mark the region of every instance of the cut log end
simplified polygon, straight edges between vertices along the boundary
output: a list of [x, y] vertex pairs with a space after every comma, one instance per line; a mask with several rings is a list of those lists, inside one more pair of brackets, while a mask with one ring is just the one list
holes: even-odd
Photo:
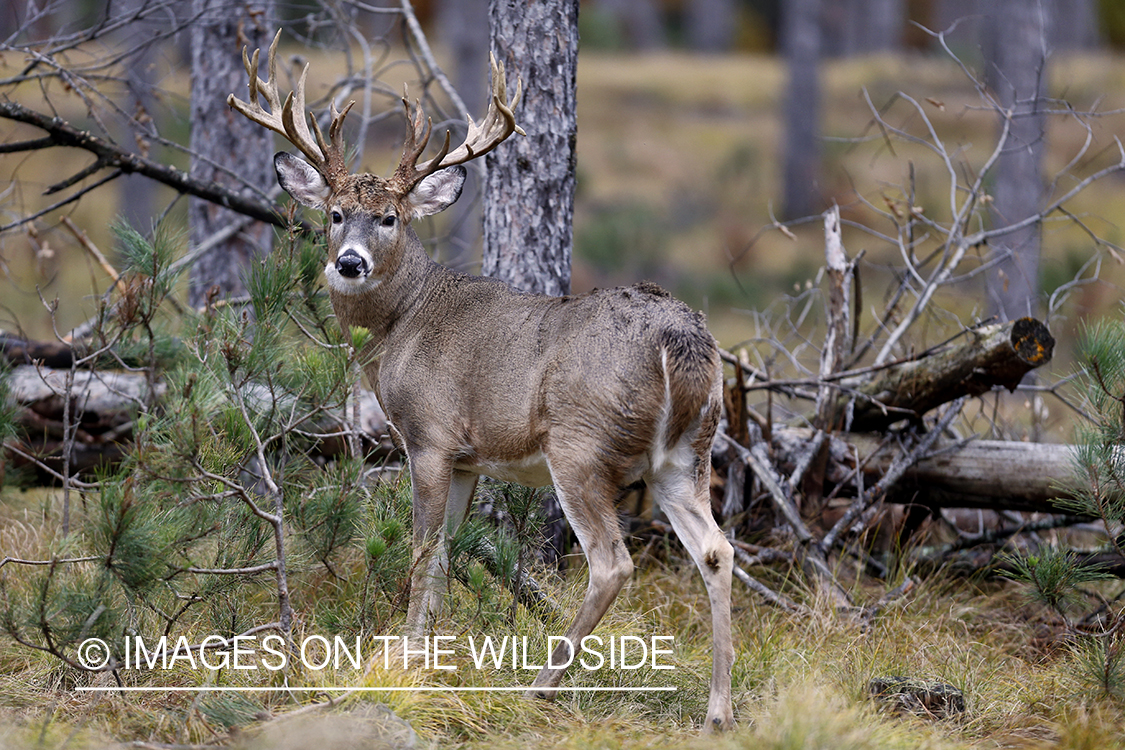
[[1028, 365], [1029, 369], [1038, 367], [1050, 361], [1052, 357], [1055, 340], [1042, 322], [1030, 317], [1025, 317], [1017, 320], [1013, 323], [1010, 341], [1013, 349], [1020, 360]]

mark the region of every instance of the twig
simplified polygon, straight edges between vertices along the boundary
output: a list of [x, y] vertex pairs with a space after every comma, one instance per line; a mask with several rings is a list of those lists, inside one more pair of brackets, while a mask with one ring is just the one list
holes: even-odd
[[82, 247], [93, 256], [95, 260], [113, 281], [119, 293], [125, 294], [126, 289], [118, 271], [113, 267], [106, 257], [89, 238], [86, 233], [78, 228], [68, 216], [63, 216], [60, 221], [75, 237]]
[[824, 549], [829, 550], [835, 546], [844, 530], [848, 529], [862, 513], [875, 503], [882, 500], [891, 487], [898, 481], [907, 470], [927, 454], [942, 432], [947, 428], [960, 411], [966, 397], [961, 397], [952, 403], [938, 422], [922, 439], [914, 448], [895, 461], [879, 481], [854, 502], [826, 535], [822, 542]]
[[263, 572], [278, 570], [278, 562], [275, 560], [270, 562], [255, 566], [239, 568], [201, 568], [191, 567], [180, 569], [184, 572], [196, 574], [221, 575], [251, 575]]
[[863, 611], [862, 618], [865, 624], [869, 625], [888, 604], [907, 595], [915, 586], [913, 579], [907, 576], [900, 585], [886, 592], [874, 603], [865, 607]]
[[[273, 207], [253, 198], [228, 189], [214, 182], [197, 180], [183, 171], [127, 151], [118, 146], [79, 129], [59, 118], [52, 118], [11, 101], [0, 101], [0, 117], [32, 125], [47, 132], [52, 141], [52, 145], [79, 148], [94, 154], [107, 168], [114, 167], [116, 171], [94, 185], [99, 185], [121, 173], [136, 173], [153, 179], [176, 190], [226, 207], [260, 221], [286, 229], [287, 221]], [[33, 217], [26, 217], [18, 222], [0, 227], [0, 232], [25, 223]], [[49, 208], [52, 210], [73, 200], [72, 196]]]
[[[427, 39], [415, 14], [410, 0], [400, 0], [400, 7], [407, 26], [422, 58], [435, 80], [450, 99], [455, 107], [462, 116], [468, 114], [468, 110], [464, 102], [448, 78], [437, 63]], [[470, 165], [477, 166], [479, 162], [470, 162]]]
[[9, 563], [35, 566], [43, 566], [59, 564], [69, 564], [95, 561], [104, 559], [103, 555], [72, 558], [60, 558], [41, 560], [36, 560], [10, 557], [6, 557], [0, 560], [0, 569]]
[[748, 464], [771, 495], [775, 505], [790, 525], [800, 544], [799, 559], [806, 574], [830, 597], [838, 608], [852, 608], [851, 599], [837, 581], [827, 563], [823, 545], [815, 539], [801, 518], [799, 512], [790, 497], [791, 489], [788, 483], [778, 475], [768, 455], [766, 446], [756, 425], [751, 425], [751, 449], [743, 447], [723, 433], [718, 434]]
[[718, 437], [734, 450], [750, 467], [769, 493], [779, 511], [792, 528], [802, 545], [813, 540], [813, 536], [801, 518], [799, 512], [790, 498], [788, 484], [777, 472], [769, 458], [765, 444], [760, 435], [752, 434], [758, 430], [752, 426], [751, 444], [752, 448], [748, 449], [740, 445], [724, 433], [718, 433]]
[[775, 592], [750, 575], [740, 567], [735, 565], [732, 570], [733, 576], [768, 602], [795, 614], [806, 615], [810, 611], [782, 594]]
[[840, 215], [838, 206], [834, 206], [824, 213], [825, 253], [829, 288], [827, 311], [827, 329], [819, 363], [819, 378], [821, 382], [817, 394], [815, 423], [818, 428], [831, 430], [835, 425], [836, 401], [832, 388], [824, 380], [837, 370], [850, 346], [849, 262], [841, 239]]
[[1070, 516], [1062, 515], [1038, 521], [1021, 523], [1015, 526], [986, 530], [981, 533], [961, 538], [923, 556], [915, 559], [919, 562], [935, 562], [941, 560], [950, 554], [977, 546], [995, 544], [1020, 534], [1044, 531], [1087, 523], [1094, 519], [1083, 516]]

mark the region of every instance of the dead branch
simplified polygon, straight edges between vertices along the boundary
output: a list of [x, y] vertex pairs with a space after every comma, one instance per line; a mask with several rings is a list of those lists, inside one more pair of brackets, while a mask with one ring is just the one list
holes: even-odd
[[826, 267], [829, 287], [827, 311], [827, 330], [820, 358], [819, 371], [821, 382], [817, 395], [817, 412], [816, 425], [823, 430], [835, 428], [836, 417], [846, 405], [836, 401], [831, 387], [825, 380], [837, 371], [851, 347], [850, 304], [849, 282], [850, 266], [841, 238], [839, 207], [835, 206], [824, 214]]
[[733, 568], [733, 576], [769, 603], [790, 612], [800, 615], [808, 615], [808, 609], [798, 604], [782, 594], [775, 592], [750, 575], [736, 564]]
[[[140, 174], [170, 187], [180, 193], [194, 196], [224, 206], [260, 221], [284, 228], [288, 225], [287, 219], [279, 214], [273, 206], [225, 188], [217, 183], [196, 180], [187, 173], [172, 166], [160, 163], [128, 151], [108, 141], [76, 128], [61, 118], [47, 116], [12, 101], [0, 101], [0, 117], [32, 125], [48, 132], [46, 138], [22, 142], [21, 146], [28, 148], [33, 145], [39, 148], [59, 146], [77, 148], [90, 152], [98, 160], [86, 170], [92, 173], [106, 169], [115, 169], [126, 174]], [[2, 232], [25, 223], [32, 217], [24, 217], [0, 228]], [[53, 186], [61, 189], [64, 185]]]
[[906, 471], [928, 453], [936, 440], [959, 413], [964, 399], [963, 397], [951, 405], [943, 417], [911, 450], [900, 455], [890, 466], [877, 483], [859, 497], [829, 531], [824, 537], [822, 543], [825, 550], [831, 550], [844, 532], [862, 533], [862, 525], [853, 529], [852, 525], [866, 511], [875, 504], [883, 501], [890, 488], [896, 484]]
[[851, 609], [853, 605], [849, 596], [836, 579], [827, 561], [824, 548], [809, 530], [792, 500], [792, 489], [788, 482], [777, 473], [768, 454], [768, 449], [755, 425], [751, 425], [751, 448], [747, 449], [720, 432], [720, 437], [754, 472], [762, 484], [766, 486], [775, 506], [788, 523], [797, 539], [799, 546], [798, 558], [807, 577], [815, 583], [818, 589], [831, 600], [837, 609]]
[[[29, 467], [43, 485], [64, 481], [63, 460], [69, 455], [70, 474], [89, 477], [97, 468], [113, 466], [122, 460], [131, 445], [135, 415], [151, 398], [159, 399], [164, 392], [164, 383], [158, 380], [151, 395], [148, 373], [107, 370], [92, 371], [76, 370], [68, 391], [66, 378], [70, 370], [23, 364], [13, 368], [9, 378], [12, 399], [17, 407], [17, 418], [26, 436], [24, 440], [11, 439], [5, 442], [2, 458], [14, 467]], [[365, 390], [357, 390], [357, 407], [360, 417], [354, 428], [367, 449], [385, 457], [391, 450], [385, 419], [374, 394]], [[317, 452], [326, 456], [334, 456], [345, 450], [344, 439], [350, 431], [346, 413], [341, 410], [325, 415], [316, 423], [300, 430]], [[10, 358], [27, 357], [38, 361], [47, 355], [58, 358], [63, 369], [67, 368], [74, 353], [70, 347], [41, 344], [25, 347], [28, 342], [0, 337], [0, 347]], [[248, 386], [246, 398], [254, 400], [254, 409], [268, 395]], [[67, 454], [67, 407], [71, 410], [69, 418], [73, 435]]]

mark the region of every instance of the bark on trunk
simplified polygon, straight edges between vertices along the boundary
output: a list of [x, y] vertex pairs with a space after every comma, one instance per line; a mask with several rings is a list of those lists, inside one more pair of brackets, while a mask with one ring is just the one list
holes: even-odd
[[498, 0], [490, 8], [492, 48], [497, 60], [506, 64], [508, 80], [522, 79], [525, 95], [515, 111], [516, 122], [527, 132], [526, 137], [513, 136], [486, 157], [483, 274], [501, 279], [520, 290], [557, 295], [569, 293], [570, 282], [576, 155], [576, 70], [578, 43], [578, 0], [552, 0], [530, 4]]
[[[1046, 118], [1042, 111], [1045, 92], [1050, 3], [1043, 0], [998, 0], [990, 20], [992, 56], [988, 66], [988, 78], [1001, 107], [1010, 112], [1010, 118], [1002, 115], [1001, 128], [1007, 118], [1008, 137], [996, 166], [996, 180], [992, 205], [993, 220], [996, 226], [1011, 225], [1040, 213], [1044, 197], [1042, 163], [1045, 150]], [[1040, 240], [1041, 226], [1036, 223], [1001, 237], [998, 249], [1010, 255], [988, 273], [989, 306], [1002, 319], [1038, 314]]]
[[784, 129], [785, 133], [782, 210], [785, 218], [798, 218], [819, 212], [821, 208], [819, 189], [820, 148], [819, 139], [819, 63], [821, 46], [820, 23], [820, 0], [788, 0], [782, 5], [781, 43], [788, 71], [784, 110]]
[[[245, 184], [221, 169], [231, 170], [245, 182], [265, 191], [276, 179], [272, 168], [273, 142], [271, 133], [236, 113], [224, 104], [229, 93], [246, 91], [246, 75], [241, 62], [242, 47], [267, 49], [273, 34], [273, 14], [270, 0], [255, 0], [245, 5], [232, 5], [223, 0], [194, 0], [195, 22], [192, 29], [191, 149], [193, 153], [191, 177], [239, 189]], [[202, 307], [214, 287], [220, 297], [241, 295], [246, 291], [241, 277], [252, 259], [270, 251], [272, 244], [272, 227], [252, 222], [237, 236], [212, 248], [193, 264], [189, 280], [188, 302], [194, 308]], [[243, 218], [231, 210], [194, 198], [189, 200], [189, 240], [192, 247]]]
[[732, 46], [737, 25], [737, 7], [733, 0], [688, 0], [685, 10], [688, 44], [695, 51], [709, 53], [720, 53], [728, 51]]

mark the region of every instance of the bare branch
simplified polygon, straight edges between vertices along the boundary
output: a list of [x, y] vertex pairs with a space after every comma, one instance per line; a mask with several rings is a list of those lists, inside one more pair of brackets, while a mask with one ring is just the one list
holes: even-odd
[[[287, 221], [274, 208], [255, 199], [232, 191], [212, 182], [201, 182], [175, 167], [150, 160], [77, 128], [57, 117], [49, 117], [11, 101], [0, 101], [0, 117], [33, 125], [47, 132], [53, 145], [83, 149], [95, 155], [103, 168], [114, 168], [116, 173], [96, 184], [102, 184], [118, 174], [140, 174], [170, 187], [179, 192], [195, 196], [227, 207], [258, 220], [280, 227], [287, 227]], [[2, 231], [27, 223], [31, 217], [26, 217], [20, 221], [1, 227]], [[77, 196], [39, 212], [37, 217], [74, 200]]]

